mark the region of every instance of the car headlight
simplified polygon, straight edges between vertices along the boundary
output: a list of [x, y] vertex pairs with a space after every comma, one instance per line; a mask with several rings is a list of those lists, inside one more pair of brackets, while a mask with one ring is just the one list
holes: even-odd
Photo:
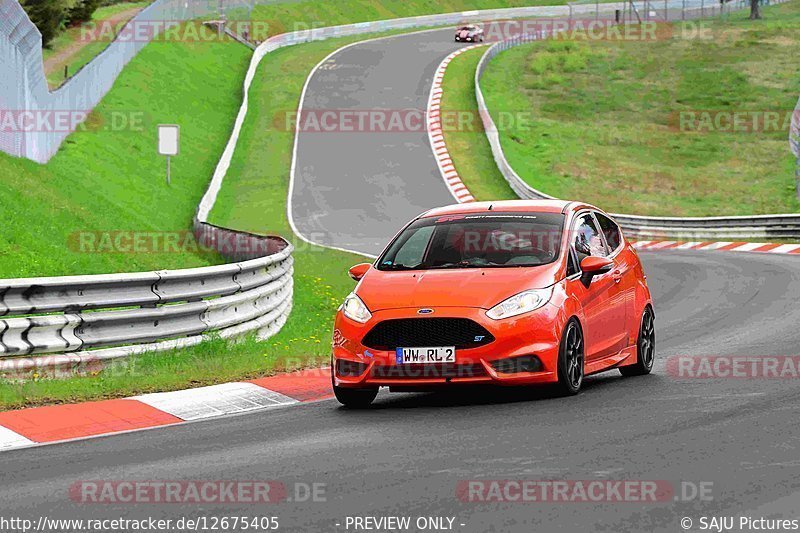
[[350, 293], [345, 299], [341, 307], [344, 315], [353, 320], [360, 323], [365, 323], [373, 317], [363, 301], [354, 293]]
[[486, 315], [493, 320], [499, 320], [515, 316], [535, 310], [540, 308], [550, 301], [554, 289], [551, 287], [546, 289], [538, 289], [525, 291], [511, 297], [498, 304], [486, 312]]

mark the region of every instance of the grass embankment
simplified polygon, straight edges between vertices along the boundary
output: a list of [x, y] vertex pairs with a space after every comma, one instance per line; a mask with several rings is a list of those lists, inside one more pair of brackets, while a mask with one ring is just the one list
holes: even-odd
[[[190, 229], [191, 220], [225, 144], [240, 103], [239, 96], [251, 52], [238, 43], [177, 43], [155, 42], [145, 48], [128, 66], [85, 124], [67, 139], [58, 153], [45, 165], [0, 154], [0, 199], [4, 223], [0, 229], [0, 278], [102, 273], [200, 266], [222, 261], [218, 256], [194, 252], [187, 246], [188, 253], [127, 253], [123, 247], [99, 246], [99, 254], [80, 250], [81, 234], [87, 244], [95, 236], [97, 245], [105, 243], [96, 232], [182, 232]], [[181, 154], [172, 160], [172, 186], [165, 185], [165, 158], [157, 154], [157, 127], [159, 123], [173, 123], [182, 125]], [[112, 249], [124, 250], [118, 253], [106, 253]]]
[[[254, 25], [254, 38], [262, 40], [266, 37], [286, 32], [361, 22], [434, 14], [486, 9], [522, 7], [536, 5], [551, 5], [566, 4], [566, 0], [342, 0], [335, 2], [324, 2], [317, 0], [291, 0], [289, 1], [257, 5], [252, 14], [252, 20], [267, 24]], [[243, 11], [238, 12], [234, 9], [229, 12], [230, 19], [237, 19], [244, 15]]]
[[[502, 130], [502, 145], [512, 166], [531, 185], [557, 197], [580, 198], [616, 212], [658, 215], [744, 215], [756, 213], [798, 212], [800, 205], [795, 197], [792, 157], [787, 146], [788, 130], [783, 123], [796, 103], [800, 85], [795, 58], [800, 57], [800, 2], [764, 8], [765, 21], [749, 21], [745, 12], [736, 13], [727, 21], [706, 21], [713, 39], [682, 39], [679, 25], [671, 39], [652, 42], [586, 41], [553, 41], [521, 46], [500, 54], [488, 67], [482, 84], [489, 108], [495, 117], [499, 112], [533, 111], [532, 128]], [[766, 111], [780, 112], [779, 126], [752, 132], [727, 132], [704, 120], [709, 117], [724, 128], [735, 112], [743, 112], [745, 128], [755, 119], [764, 120]], [[473, 157], [470, 148], [462, 149], [455, 162], [463, 168], [479, 164], [472, 160], [485, 157], [485, 149], [476, 143]], [[691, 119], [681, 127], [680, 116]]]
[[98, 8], [94, 13], [90, 22], [82, 25], [70, 27], [58, 35], [43, 52], [45, 74], [51, 90], [58, 87], [66, 81], [64, 74], [65, 66], [68, 71], [68, 76], [72, 76], [107, 47], [109, 43], [107, 39], [98, 40], [87, 37], [87, 30], [105, 25], [115, 28], [120, 28], [151, 2], [125, 2]]

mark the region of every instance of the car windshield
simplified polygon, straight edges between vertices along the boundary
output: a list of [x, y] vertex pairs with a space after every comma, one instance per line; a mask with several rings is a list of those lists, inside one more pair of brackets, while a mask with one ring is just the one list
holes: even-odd
[[483, 213], [423, 218], [414, 222], [399, 234], [376, 263], [379, 270], [407, 270], [538, 266], [555, 261], [559, 254], [564, 217], [561, 213]]

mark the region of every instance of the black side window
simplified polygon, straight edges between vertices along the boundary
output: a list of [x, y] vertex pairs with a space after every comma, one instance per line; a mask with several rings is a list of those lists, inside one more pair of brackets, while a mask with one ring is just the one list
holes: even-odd
[[578, 264], [576, 253], [571, 246], [569, 249], [567, 269], [566, 276], [568, 277], [576, 274], [580, 272], [580, 268]]
[[598, 212], [595, 213], [595, 214], [610, 250], [613, 251], [619, 247], [622, 241], [620, 229], [613, 221], [604, 215]]
[[586, 213], [579, 216], [574, 226], [573, 246], [578, 256], [579, 264], [585, 257], [592, 256], [606, 257], [609, 255], [607, 251], [591, 214]]

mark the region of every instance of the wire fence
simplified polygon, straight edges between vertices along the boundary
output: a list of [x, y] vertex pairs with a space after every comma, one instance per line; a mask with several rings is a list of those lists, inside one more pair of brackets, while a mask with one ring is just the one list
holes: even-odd
[[[723, 17], [733, 12], [749, 6], [749, 0], [657, 0], [623, 1], [621, 6], [616, 6], [612, 8], [607, 4], [595, 0], [586, 1], [569, 2], [570, 14], [570, 21], [575, 18], [574, 9], [579, 6], [594, 5], [593, 13], [589, 14], [589, 19], [593, 15], [595, 19], [610, 19], [617, 23], [626, 22], [672, 22], [702, 18]], [[583, 13], [580, 17], [585, 20], [587, 14]]]
[[40, 33], [29, 19], [17, 0], [0, 0], [0, 64], [4, 65], [0, 80], [0, 151], [45, 163], [55, 154], [63, 141], [86, 117], [110, 89], [123, 68], [146, 45], [171, 25], [218, 13], [220, 0], [157, 0], [137, 14], [125, 27], [136, 29], [115, 35], [86, 33], [84, 39], [108, 39], [108, 46], [57, 90], [50, 92], [45, 76]]

